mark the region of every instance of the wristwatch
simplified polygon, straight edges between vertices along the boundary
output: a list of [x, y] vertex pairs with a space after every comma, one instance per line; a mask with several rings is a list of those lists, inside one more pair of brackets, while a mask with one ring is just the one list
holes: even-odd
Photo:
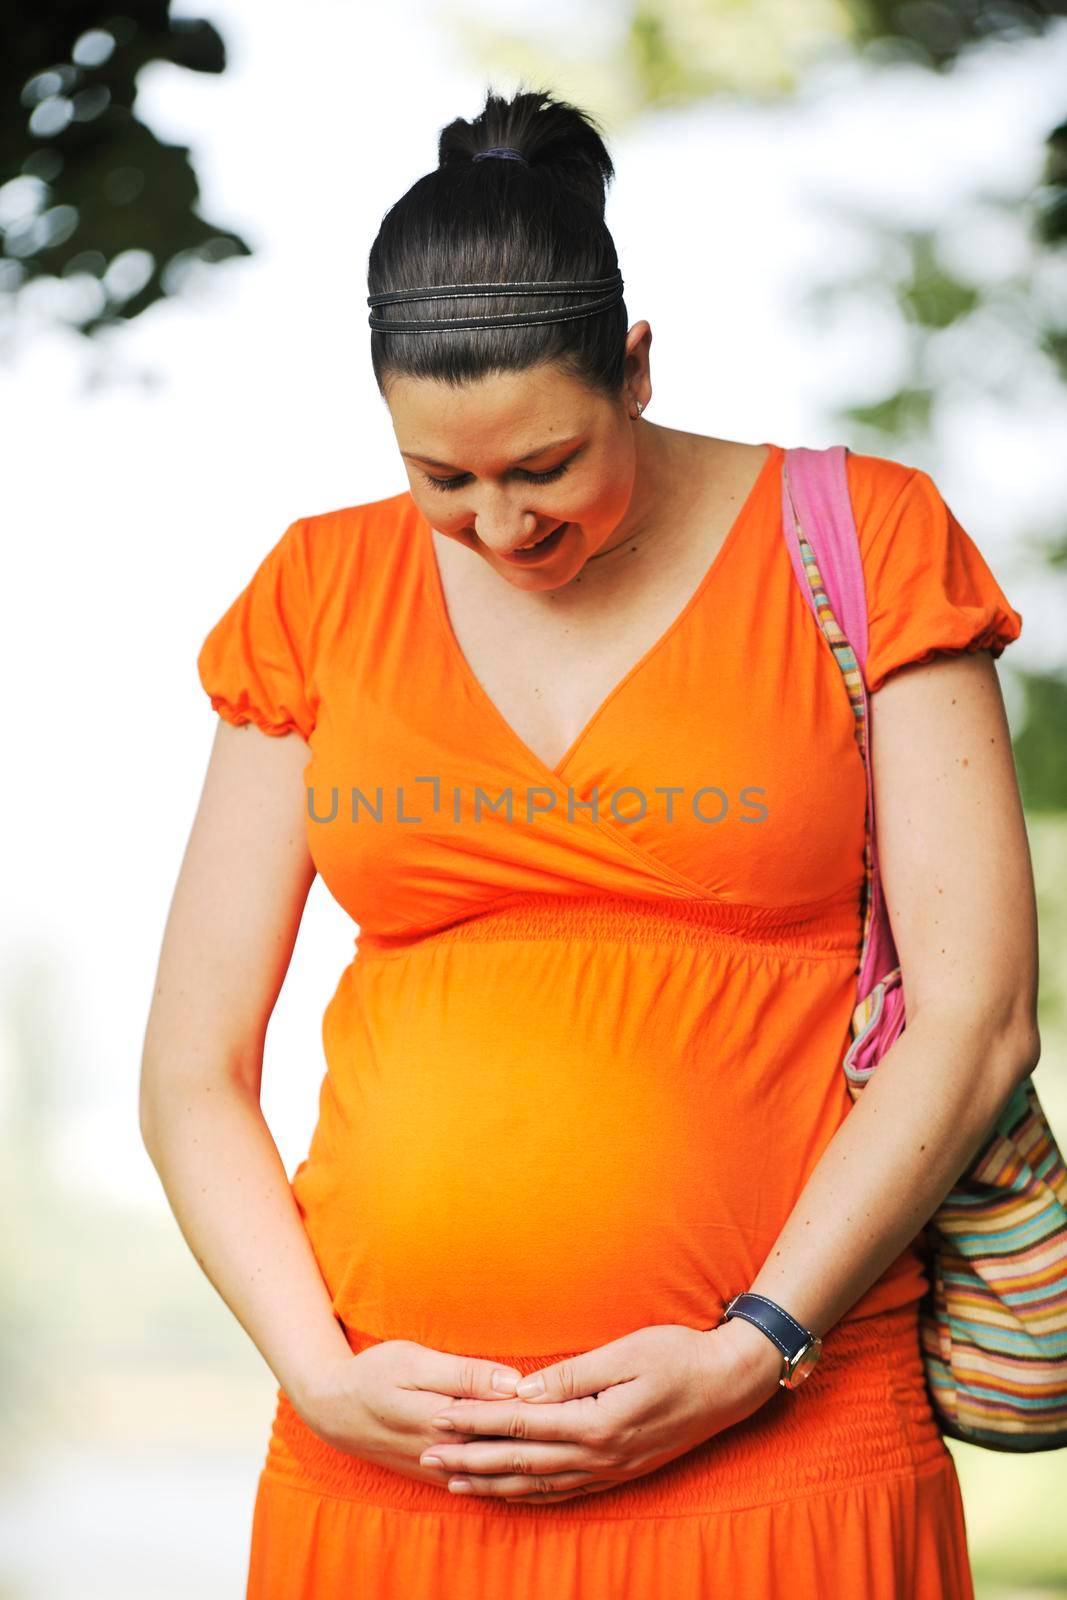
[[779, 1349], [783, 1357], [783, 1370], [778, 1383], [788, 1389], [795, 1389], [812, 1373], [822, 1349], [822, 1338], [800, 1325], [781, 1307], [765, 1296], [749, 1291], [734, 1296], [726, 1307], [722, 1319], [723, 1323], [733, 1316], [740, 1316], [760, 1327]]

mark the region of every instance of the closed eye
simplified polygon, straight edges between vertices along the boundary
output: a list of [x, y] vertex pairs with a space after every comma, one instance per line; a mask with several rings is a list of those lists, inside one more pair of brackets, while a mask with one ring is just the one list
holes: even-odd
[[[544, 473], [524, 472], [520, 475], [528, 482], [542, 484], [556, 481], [567, 471], [570, 464], [569, 459]], [[448, 491], [459, 489], [468, 479], [469, 475], [463, 474], [444, 479], [434, 477], [426, 473], [422, 473], [425, 482], [435, 488]]]

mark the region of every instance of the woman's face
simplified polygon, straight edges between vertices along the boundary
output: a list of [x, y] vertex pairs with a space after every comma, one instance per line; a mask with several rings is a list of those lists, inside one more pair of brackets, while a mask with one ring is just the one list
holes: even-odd
[[[398, 376], [386, 381], [386, 397], [413, 499], [432, 528], [475, 551], [506, 580], [523, 589], [551, 589], [569, 581], [593, 555], [625, 537], [623, 522], [631, 502], [637, 463], [633, 399], [648, 400], [643, 387], [628, 376], [635, 365], [628, 360], [626, 385], [615, 402], [552, 365], [495, 374], [457, 388], [435, 380]], [[523, 553], [517, 548], [562, 526], [542, 547]], [[648, 341], [634, 337], [647, 323], [631, 330], [626, 349]], [[638, 379], [647, 374], [647, 359], [637, 361]]]

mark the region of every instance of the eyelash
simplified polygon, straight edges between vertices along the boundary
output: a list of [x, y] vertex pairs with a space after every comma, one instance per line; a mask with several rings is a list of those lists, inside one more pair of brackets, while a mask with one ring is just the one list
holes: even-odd
[[[539, 484], [549, 483], [559, 478], [567, 471], [569, 463], [565, 462], [552, 469], [542, 473], [526, 473], [526, 481]], [[423, 472], [422, 476], [427, 484], [442, 490], [455, 490], [461, 487], [465, 480], [466, 474], [447, 479], [439, 479]]]

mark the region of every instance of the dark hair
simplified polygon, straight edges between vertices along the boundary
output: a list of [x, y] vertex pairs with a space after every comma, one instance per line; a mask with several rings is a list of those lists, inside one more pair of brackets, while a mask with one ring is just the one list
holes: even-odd
[[[473, 121], [457, 118], [439, 133], [438, 167], [418, 180], [386, 213], [368, 258], [368, 294], [444, 284], [605, 278], [618, 269], [616, 250], [604, 220], [605, 190], [615, 170], [593, 118], [546, 91], [523, 90], [508, 101], [489, 90], [483, 109]], [[627, 314], [624, 300], [604, 311], [558, 323], [393, 334], [371, 331], [371, 360], [379, 391], [391, 374], [434, 378], [455, 385], [498, 371], [519, 370], [551, 361], [613, 399], [621, 396]], [[465, 298], [456, 310], [440, 299], [404, 302], [386, 310], [402, 319], [419, 320], [558, 308], [566, 302], [559, 294]], [[492, 158], [474, 162], [476, 153], [497, 146], [517, 148], [526, 161]]]

